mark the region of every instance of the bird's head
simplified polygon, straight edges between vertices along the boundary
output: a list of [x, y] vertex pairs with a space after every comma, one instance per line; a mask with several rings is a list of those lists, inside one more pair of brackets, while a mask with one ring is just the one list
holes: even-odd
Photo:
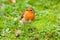
[[35, 13], [34, 9], [31, 7], [30, 7], [26, 9], [26, 11]]

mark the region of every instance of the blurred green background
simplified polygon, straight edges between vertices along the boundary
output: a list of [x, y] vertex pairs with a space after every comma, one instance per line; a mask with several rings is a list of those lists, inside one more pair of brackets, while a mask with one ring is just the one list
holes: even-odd
[[[60, 0], [16, 0], [16, 4], [14, 4], [7, 1], [9, 0], [0, 0], [0, 40], [60, 40]], [[18, 13], [20, 12], [24, 12], [25, 11], [27, 7], [31, 7], [34, 8], [35, 12], [35, 20], [31, 23], [25, 24], [24, 27], [21, 26], [19, 21], [20, 21], [21, 14]], [[15, 28], [21, 31], [20, 32], [20, 33], [18, 37], [15, 36], [14, 32]], [[7, 32], [8, 32], [8, 34], [4, 33]], [[3, 5], [1, 8], [2, 3]]]

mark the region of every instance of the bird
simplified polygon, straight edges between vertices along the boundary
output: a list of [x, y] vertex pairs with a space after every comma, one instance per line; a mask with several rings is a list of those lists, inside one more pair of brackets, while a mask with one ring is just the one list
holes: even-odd
[[25, 11], [24, 14], [23, 12], [21, 18], [20, 23], [23, 24], [28, 22], [32, 22], [35, 18], [35, 12], [33, 8], [32, 7], [28, 7]]

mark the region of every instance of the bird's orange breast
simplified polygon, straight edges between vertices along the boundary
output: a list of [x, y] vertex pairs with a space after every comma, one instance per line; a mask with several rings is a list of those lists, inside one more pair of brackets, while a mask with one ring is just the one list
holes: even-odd
[[26, 21], [27, 19], [27, 21], [30, 20], [34, 20], [35, 16], [33, 12], [26, 12], [24, 17]]

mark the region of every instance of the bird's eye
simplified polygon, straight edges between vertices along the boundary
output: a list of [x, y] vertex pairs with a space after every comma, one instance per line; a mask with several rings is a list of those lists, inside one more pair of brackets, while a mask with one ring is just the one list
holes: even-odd
[[31, 9], [30, 11], [32, 11]]
[[25, 10], [28, 11], [33, 11], [31, 10]]

